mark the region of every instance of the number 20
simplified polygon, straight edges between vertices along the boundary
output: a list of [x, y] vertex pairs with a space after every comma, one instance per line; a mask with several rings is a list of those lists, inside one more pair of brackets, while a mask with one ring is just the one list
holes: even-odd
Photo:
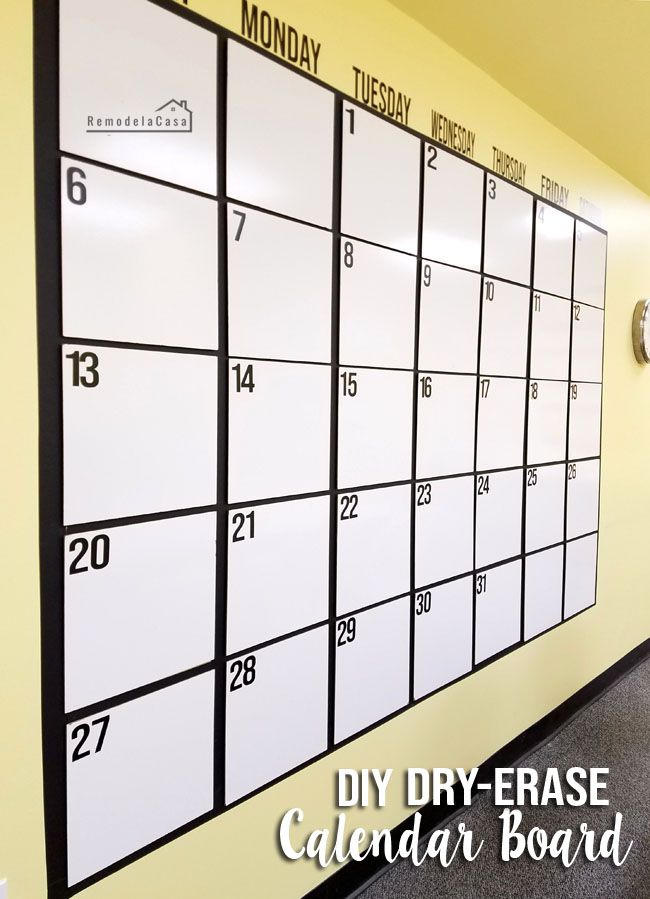
[[78, 552], [70, 565], [69, 574], [86, 573], [89, 569], [88, 565], [81, 565], [80, 563], [90, 548], [89, 565], [94, 570], [100, 570], [106, 568], [109, 562], [110, 554], [110, 539], [108, 535], [104, 534], [95, 535], [91, 540], [85, 537], [78, 537], [72, 540], [69, 545], [69, 552], [73, 553]]

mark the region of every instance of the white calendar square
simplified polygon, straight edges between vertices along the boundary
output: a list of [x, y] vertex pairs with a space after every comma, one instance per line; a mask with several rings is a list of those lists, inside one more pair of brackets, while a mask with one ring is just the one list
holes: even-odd
[[227, 613], [227, 653], [231, 654], [322, 621], [328, 618], [329, 537], [329, 497], [324, 496], [234, 509], [229, 511]]
[[62, 349], [63, 377], [64, 483], [64, 524], [70, 524], [215, 504], [216, 500], [217, 450], [217, 359], [209, 356], [66, 344]]
[[448, 266], [424, 261], [422, 267], [422, 279], [420, 300], [419, 367], [426, 370], [444, 372], [473, 373], [477, 370], [478, 328], [481, 282], [480, 275]]
[[420, 371], [418, 379], [417, 460], [415, 476], [419, 479], [473, 471], [476, 397], [476, 376], [432, 374]]
[[564, 608], [564, 618], [566, 619], [595, 604], [596, 600], [596, 582], [598, 535], [593, 534], [566, 543], [566, 562]]
[[521, 569], [522, 563], [519, 559], [502, 566], [498, 566], [476, 576], [475, 637], [475, 661], [477, 665], [521, 640]]
[[415, 599], [414, 697], [418, 699], [468, 673], [472, 666], [473, 598], [473, 577], [469, 576], [417, 593]]
[[325, 625], [230, 660], [227, 665], [226, 707], [225, 802], [229, 804], [325, 751], [327, 747], [328, 697], [328, 639], [329, 627]]
[[211, 810], [213, 805], [214, 699], [214, 673], [208, 672], [66, 725], [67, 791], [68, 886], [72, 886]]
[[530, 194], [488, 172], [487, 177], [483, 270], [486, 274], [526, 285], [530, 284], [531, 264], [533, 200]]
[[537, 290], [567, 298], [571, 298], [573, 254], [574, 217], [537, 199], [536, 212], [534, 271], [534, 285]]
[[553, 548], [525, 557], [525, 596], [524, 619], [524, 639], [529, 640], [562, 621], [562, 601], [564, 558], [564, 546], [557, 546]]
[[62, 150], [215, 195], [217, 166], [217, 36], [144, 0], [113, 0], [109, 5], [100, 0], [62, 0], [60, 7], [60, 145]]
[[530, 379], [564, 380], [568, 379], [571, 318], [571, 303], [567, 300], [535, 291], [533, 295], [530, 364]]
[[335, 712], [335, 743], [340, 742], [391, 714], [407, 704], [409, 700], [410, 633], [410, 597], [406, 596], [336, 621]]
[[331, 359], [331, 325], [332, 235], [326, 231], [246, 207], [228, 204], [228, 334], [230, 355], [286, 360], [329, 363]]
[[184, 516], [70, 535], [65, 538], [65, 709], [72, 711], [212, 661], [215, 653], [216, 514], [209, 513]]
[[487, 565], [522, 554], [522, 506], [523, 468], [505, 471], [476, 476], [476, 567], [481, 568]]
[[416, 281], [416, 259], [408, 255], [351, 239], [342, 239], [340, 250], [340, 299], [339, 362], [344, 365], [362, 365], [413, 369], [414, 349]]
[[[217, 201], [64, 157], [61, 162], [62, 288], [63, 333], [70, 337], [218, 350], [217, 243]], [[83, 203], [80, 194], [67, 192], [70, 181], [83, 185]]]
[[603, 308], [605, 300], [605, 276], [606, 270], [607, 236], [584, 222], [576, 221], [576, 228], [574, 274], [573, 299], [579, 303], [586, 303]]
[[385, 246], [415, 254], [418, 245], [419, 184], [420, 180], [420, 142], [418, 138], [398, 128], [374, 114], [348, 102], [343, 102], [341, 198], [341, 230], [343, 234], [367, 240]]
[[575, 381], [585, 381], [598, 382], [602, 381], [603, 347], [604, 311], [583, 304], [573, 303], [573, 310], [571, 362], [571, 379]]
[[505, 282], [492, 279], [483, 279], [481, 342], [479, 368], [482, 375], [496, 375], [516, 377], [525, 377], [527, 364], [530, 293], [528, 289]]
[[481, 256], [484, 172], [480, 167], [427, 143], [424, 150], [424, 195], [422, 237], [422, 255], [426, 258], [476, 271], [480, 269]]
[[579, 459], [597, 456], [600, 452], [601, 392], [601, 384], [579, 383], [570, 383], [569, 394], [569, 459]]
[[474, 543], [474, 476], [455, 477], [432, 481], [420, 482], [415, 485], [416, 497], [415, 522], [415, 586], [419, 587], [437, 582], [472, 570]]
[[592, 459], [585, 461], [573, 462], [568, 464], [567, 487], [567, 540], [598, 530], [599, 506], [600, 460]]
[[331, 377], [329, 366], [289, 363], [230, 359], [229, 367], [229, 503], [240, 502], [327, 490], [329, 485], [329, 440]]
[[337, 614], [341, 615], [409, 591], [410, 587], [411, 493], [411, 484], [341, 494], [338, 498], [337, 553]]
[[328, 90], [236, 41], [228, 40], [227, 119], [227, 192], [230, 199], [254, 205], [328, 228], [332, 225], [334, 94]]
[[523, 462], [523, 453], [526, 392], [527, 382], [523, 379], [516, 379], [496, 377], [479, 377], [477, 456], [477, 471], [520, 466]]
[[564, 538], [565, 487], [566, 475], [566, 465], [563, 463], [529, 468], [525, 471], [526, 485], [526, 552], [531, 552], [561, 542]]
[[529, 383], [527, 465], [533, 465], [564, 460], [566, 456], [567, 405], [567, 383], [559, 381], [531, 381]]
[[340, 368], [339, 376], [338, 487], [349, 488], [371, 484], [378, 484], [409, 479], [411, 471], [413, 373], [393, 370]]

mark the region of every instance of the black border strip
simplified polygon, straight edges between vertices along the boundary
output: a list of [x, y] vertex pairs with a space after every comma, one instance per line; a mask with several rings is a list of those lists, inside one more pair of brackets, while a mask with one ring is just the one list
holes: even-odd
[[[534, 724], [521, 733], [478, 766], [479, 772], [474, 784], [493, 784], [495, 768], [514, 767], [556, 735], [574, 719], [650, 656], [650, 638], [637, 646]], [[357, 896], [392, 867], [386, 859], [369, 857], [360, 862], [350, 861], [305, 895], [302, 899], [352, 899]], [[455, 801], [452, 807], [427, 805], [420, 809], [421, 819], [421, 840], [425, 840], [434, 829], [442, 827], [466, 808], [462, 803], [462, 790], [459, 784], [453, 786]], [[395, 846], [401, 835], [413, 826], [415, 812], [390, 831]], [[473, 787], [472, 798], [476, 797], [480, 791]]]
[[48, 883], [62, 896], [67, 885], [67, 758], [64, 689], [63, 543], [61, 533], [63, 518], [63, 461], [61, 355], [58, 337], [62, 329], [60, 244], [61, 234], [59, 137], [59, 94], [58, 90], [59, 48], [58, 4], [33, 1], [34, 53], [34, 169], [39, 422], [39, 514], [41, 617], [41, 703], [45, 845]]
[[[418, 586], [416, 580], [416, 528], [417, 506], [417, 445], [420, 379], [419, 363], [421, 306], [422, 296], [422, 272], [423, 268], [422, 251], [425, 184], [426, 175], [425, 166], [425, 144], [422, 140], [420, 144], [418, 216], [416, 281], [415, 304], [413, 374], [413, 397], [411, 431], [411, 498], [410, 521], [410, 594], [409, 651], [409, 704], [415, 699], [415, 685], [416, 663], [415, 655], [416, 633], [416, 590]], [[423, 377], [422, 385], [426, 384]]]
[[339, 506], [338, 471], [339, 375], [340, 317], [341, 219], [341, 202], [343, 105], [341, 98], [335, 95], [333, 115], [333, 174], [332, 183], [333, 193], [331, 231], [332, 262], [331, 267], [331, 341], [330, 364], [331, 368], [329, 493], [330, 499], [329, 522], [328, 614], [329, 623], [328, 644], [328, 698], [327, 749], [332, 752], [335, 746], [336, 645], [337, 638], [338, 548], [338, 528]]
[[[63, 678], [63, 584], [62, 535], [98, 527], [97, 523], [62, 528], [62, 410], [60, 345], [73, 342], [61, 336], [60, 179], [60, 156], [75, 156], [60, 147], [58, 78], [59, 51], [58, 3], [34, 2], [34, 64], [35, 166], [39, 395], [39, 493], [42, 671], [42, 712], [47, 878], [51, 897], [70, 896], [227, 809], [222, 806], [223, 762], [215, 756], [215, 809], [70, 888], [67, 887], [66, 838], [66, 743]], [[225, 68], [225, 44], [231, 39], [330, 91], [339, 107], [345, 100], [421, 140], [421, 147], [435, 146], [484, 172], [484, 184], [489, 174], [506, 183], [510, 183], [487, 167], [383, 115], [240, 36], [170, 0], [148, 1], [217, 35], [219, 47], [218, 65]], [[218, 610], [225, 607], [226, 570], [224, 566], [217, 587], [217, 656], [214, 665], [218, 673], [215, 695], [219, 695], [219, 676], [225, 684], [225, 654], [222, 646], [225, 621]], [[228, 351], [222, 340], [219, 351], [220, 390], [219, 417], [227, 416], [227, 383]], [[576, 213], [540, 197], [530, 189], [516, 184], [516, 188], [607, 236], [605, 229]], [[166, 512], [104, 523], [106, 527], [214, 510], [207, 508]], [[221, 228], [220, 241], [226, 241], [225, 214], [225, 154], [220, 154], [224, 164], [217, 181]], [[218, 515], [217, 544], [227, 544], [227, 499], [219, 496], [216, 507]], [[227, 317], [227, 271], [224, 263], [219, 274], [221, 337]], [[233, 807], [328, 754], [323, 752], [227, 807]], [[220, 94], [222, 100], [217, 119], [220, 143], [225, 141], [225, 77], [221, 78]], [[401, 713], [407, 705], [337, 744], [337, 749]], [[472, 668], [461, 680], [523, 645], [520, 641]], [[215, 741], [223, 745], [225, 700], [215, 721]], [[124, 348], [180, 352], [198, 352], [192, 349], [124, 344]], [[227, 432], [221, 427], [220, 462], [227, 444]], [[176, 185], [167, 185], [203, 196], [214, 197]], [[274, 502], [298, 497], [275, 497], [261, 502]], [[410, 703], [414, 705], [434, 694], [428, 694]], [[335, 495], [355, 490], [336, 488]], [[101, 161], [87, 160], [102, 167]], [[366, 485], [368, 489], [383, 485]]]

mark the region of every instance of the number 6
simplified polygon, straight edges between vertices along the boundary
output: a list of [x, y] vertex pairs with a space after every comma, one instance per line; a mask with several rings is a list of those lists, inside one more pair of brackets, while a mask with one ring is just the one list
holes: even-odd
[[[87, 190], [86, 186], [83, 182], [86, 178], [85, 172], [81, 169], [77, 167], [69, 167], [66, 172], [67, 186], [67, 195], [70, 202], [76, 205], [85, 205], [87, 198]], [[75, 180], [75, 176], [79, 176], [80, 180]]]

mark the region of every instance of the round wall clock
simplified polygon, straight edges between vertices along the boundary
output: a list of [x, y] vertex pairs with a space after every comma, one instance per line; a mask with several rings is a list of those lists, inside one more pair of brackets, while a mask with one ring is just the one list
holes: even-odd
[[650, 363], [650, 299], [643, 299], [638, 301], [635, 307], [632, 326], [632, 333], [633, 345], [635, 356], [638, 362], [647, 364]]

